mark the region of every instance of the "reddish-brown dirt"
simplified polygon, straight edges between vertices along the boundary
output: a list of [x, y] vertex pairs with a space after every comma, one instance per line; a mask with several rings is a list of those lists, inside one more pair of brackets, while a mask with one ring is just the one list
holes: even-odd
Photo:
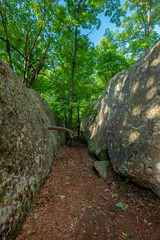
[[[101, 180], [93, 169], [93, 163], [95, 159], [88, 155], [85, 146], [77, 142], [72, 148], [65, 146], [61, 149], [54, 160], [52, 171], [49, 176], [46, 182], [43, 186], [31, 212], [23, 226], [19, 235], [15, 240], [104, 240], [122, 240], [126, 239], [139, 240], [160, 240], [160, 200], [150, 191], [135, 185], [126, 179], [116, 175], [110, 167], [106, 180]], [[121, 207], [115, 205], [118, 203]]]

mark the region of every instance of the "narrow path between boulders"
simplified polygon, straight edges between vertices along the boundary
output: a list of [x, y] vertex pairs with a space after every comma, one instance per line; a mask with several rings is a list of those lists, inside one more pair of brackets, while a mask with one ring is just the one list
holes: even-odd
[[15, 240], [95, 240], [115, 240], [130, 239], [137, 240], [141, 239], [148, 240], [160, 240], [160, 200], [150, 191], [134, 185], [127, 179], [123, 179], [115, 174], [111, 168], [109, 169], [107, 179], [105, 180], [100, 179], [97, 174], [93, 170], [93, 165], [94, 159], [88, 155], [85, 146], [76, 142], [72, 148], [63, 146], [54, 160], [52, 171], [48, 179], [42, 188], [40, 193], [35, 203], [32, 211], [25, 222], [19, 235]]

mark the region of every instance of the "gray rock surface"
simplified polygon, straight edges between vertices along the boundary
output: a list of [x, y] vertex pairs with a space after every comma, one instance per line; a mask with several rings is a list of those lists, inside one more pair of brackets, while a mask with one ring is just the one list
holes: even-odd
[[107, 167], [110, 166], [110, 162], [108, 161], [95, 161], [94, 163], [94, 167], [98, 173], [101, 178], [105, 179], [107, 175]]
[[45, 101], [33, 90], [27, 89], [12, 70], [0, 59], [0, 239], [4, 240], [8, 239], [10, 240], [14, 238], [29, 211], [38, 192], [45, 179], [48, 175], [51, 169], [53, 157], [64, 142], [65, 138], [65, 134], [54, 131], [49, 131], [47, 126], [56, 125], [60, 126], [62, 123], [50, 109]]
[[159, 42], [136, 62], [128, 71], [119, 73], [109, 81], [109, 82], [96, 103], [94, 111], [94, 115], [84, 118], [82, 124], [82, 131], [88, 143], [89, 152], [98, 156], [104, 151], [108, 152], [111, 163], [115, 171], [119, 173], [127, 172], [129, 177], [134, 181], [153, 190], [160, 198], [160, 42]]

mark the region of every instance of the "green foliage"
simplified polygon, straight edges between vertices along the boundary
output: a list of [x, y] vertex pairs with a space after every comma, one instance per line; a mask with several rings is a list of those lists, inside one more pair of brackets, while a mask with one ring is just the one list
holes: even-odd
[[[2, 44], [1, 53], [1, 57], [4, 61], [9, 62], [9, 54], [10, 56], [10, 60], [14, 69], [19, 75], [24, 82], [30, 86], [34, 84], [28, 82], [33, 78], [36, 80], [36, 76], [44, 65], [43, 61], [46, 53], [47, 48], [49, 52], [49, 44], [51, 48], [56, 40], [56, 36], [54, 30], [50, 24], [51, 18], [53, 22], [57, 5], [55, 1], [47, 1], [47, 3], [40, 0], [25, 1], [17, 0], [14, 1], [10, 0], [2, 0], [0, 4], [1, 11], [0, 12], [0, 33], [0, 41]], [[7, 40], [11, 49], [6, 51]]]
[[[155, 29], [156, 25], [160, 26], [160, 4], [159, 0], [151, 0], [141, 1], [139, 4], [139, 1], [135, 0], [126, 0], [123, 6], [123, 10], [126, 11], [126, 16], [123, 18], [122, 23], [123, 31], [121, 34], [121, 36], [123, 40], [127, 46], [127, 53], [131, 55], [131, 57], [136, 59], [142, 54], [149, 48], [155, 44], [160, 38], [159, 34], [155, 31]], [[127, 14], [127, 11], [130, 11], [130, 15]]]
[[123, 235], [128, 238], [129, 237], [133, 237], [132, 233], [128, 232], [124, 233], [122, 232]]
[[[57, 63], [54, 71], [50, 70], [45, 70], [44, 74], [40, 75], [35, 85], [34, 84], [34, 89], [38, 91], [48, 102], [51, 108], [55, 110], [63, 119], [67, 118], [65, 122], [67, 127], [68, 121], [69, 106], [70, 100], [69, 98], [70, 94], [70, 80], [72, 59], [70, 59], [70, 55], [72, 46], [68, 45], [62, 49], [60, 43], [58, 49], [58, 45], [55, 53], [53, 56]], [[93, 45], [87, 46], [89, 45], [88, 38], [84, 39], [83, 35], [79, 41], [79, 46], [77, 56], [77, 64], [75, 70], [74, 92], [73, 95], [73, 122], [74, 128], [76, 131], [77, 119], [77, 109], [80, 109], [80, 119], [84, 111], [89, 108], [91, 102], [97, 98], [103, 88], [98, 86], [97, 81], [94, 77], [94, 71], [95, 59], [94, 57], [95, 53]], [[62, 44], [65, 44], [65, 38], [60, 40]]]
[[65, 196], [60, 196], [60, 199], [63, 200], [65, 199]]
[[[160, 24], [160, 2], [157, 0], [148, 0], [140, 2], [136, 0], [126, 0], [122, 7], [119, 0], [81, 0], [77, 1], [71, 0], [64, 0], [64, 5], [60, 4], [58, 0], [50, 0], [46, 1], [38, 0], [25, 1], [19, 0], [2, 0], [0, 3], [0, 57], [12, 67], [19, 75], [28, 87], [32, 87], [42, 95], [48, 102], [51, 108], [64, 119], [65, 125], [68, 126], [68, 122], [71, 104], [73, 108], [73, 130], [78, 130], [82, 116], [92, 113], [93, 119], [97, 114], [94, 108], [94, 103], [108, 81], [118, 72], [127, 70], [137, 57], [145, 51], [157, 41], [159, 37], [155, 30], [155, 26]], [[102, 39], [99, 45], [95, 47], [89, 40], [88, 35], [82, 34], [82, 29], [86, 29], [89, 33], [95, 28], [99, 29], [100, 25], [98, 14], [105, 11], [105, 15], [110, 17], [110, 20], [119, 27], [122, 19], [122, 32], [117, 31], [113, 33], [110, 29], [106, 29], [105, 35]], [[71, 79], [73, 72], [73, 64], [74, 68], [73, 88], [71, 92]], [[75, 64], [72, 63], [75, 57]]]
[[130, 65], [127, 61], [125, 57], [123, 55], [118, 49], [118, 46], [108, 37], [104, 37], [106, 38], [102, 38], [102, 39], [99, 46], [98, 45], [96, 49], [97, 53], [97, 63], [96, 67], [97, 71], [97, 75], [101, 80], [105, 84], [115, 75], [119, 72], [124, 71], [128, 69]]
[[119, 174], [119, 178], [120, 178], [124, 179], [127, 184], [128, 182], [129, 184], [130, 180], [128, 177], [129, 173], [127, 171], [123, 171], [125, 172], [120, 175]]
[[118, 194], [111, 192], [110, 193], [113, 199], [114, 198], [118, 196]]
[[136, 0], [126, 0], [122, 6], [123, 12], [125, 14], [122, 20], [121, 26], [122, 30], [113, 32], [109, 29], [106, 29], [105, 36], [110, 39], [113, 44], [116, 44], [116, 46], [120, 52], [127, 60], [128, 64], [133, 64], [142, 54], [156, 43], [160, 39], [160, 35], [156, 31], [156, 26], [160, 26], [160, 4], [159, 0], [148, 0], [140, 2]]
[[117, 202], [119, 203], [116, 203], [116, 206], [120, 208], [124, 211], [126, 211], [128, 207], [125, 203], [121, 202]]
[[113, 1], [108, 0], [106, 1], [105, 2], [105, 6], [106, 10], [105, 12], [105, 16], [107, 16], [111, 17], [111, 22], [116, 24], [116, 26], [120, 26], [121, 22], [121, 16], [122, 18], [125, 14], [124, 10], [123, 10], [119, 0], [111, 0]]

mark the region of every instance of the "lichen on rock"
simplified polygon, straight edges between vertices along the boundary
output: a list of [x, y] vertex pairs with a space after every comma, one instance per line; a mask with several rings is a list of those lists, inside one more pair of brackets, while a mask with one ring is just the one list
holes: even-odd
[[97, 114], [93, 121], [92, 115], [82, 120], [82, 131], [88, 143], [88, 148], [90, 152], [98, 157], [99, 153], [105, 150], [108, 152], [111, 163], [115, 171], [122, 174], [127, 171], [129, 177], [134, 181], [153, 190], [160, 198], [160, 148], [159, 144], [160, 140], [160, 42], [159, 42], [136, 62], [128, 71], [119, 73], [109, 81], [101, 95], [97, 101], [95, 107]]
[[65, 138], [65, 134], [54, 131], [50, 132], [48, 129], [48, 125], [58, 125], [62, 124], [55, 114], [48, 106], [46, 102], [33, 90], [27, 89], [12, 70], [0, 59], [0, 140], [0, 217], [0, 239], [14, 239], [16, 234], [29, 211], [38, 192], [42, 184], [50, 172], [53, 160], [53, 157], [64, 142]]

